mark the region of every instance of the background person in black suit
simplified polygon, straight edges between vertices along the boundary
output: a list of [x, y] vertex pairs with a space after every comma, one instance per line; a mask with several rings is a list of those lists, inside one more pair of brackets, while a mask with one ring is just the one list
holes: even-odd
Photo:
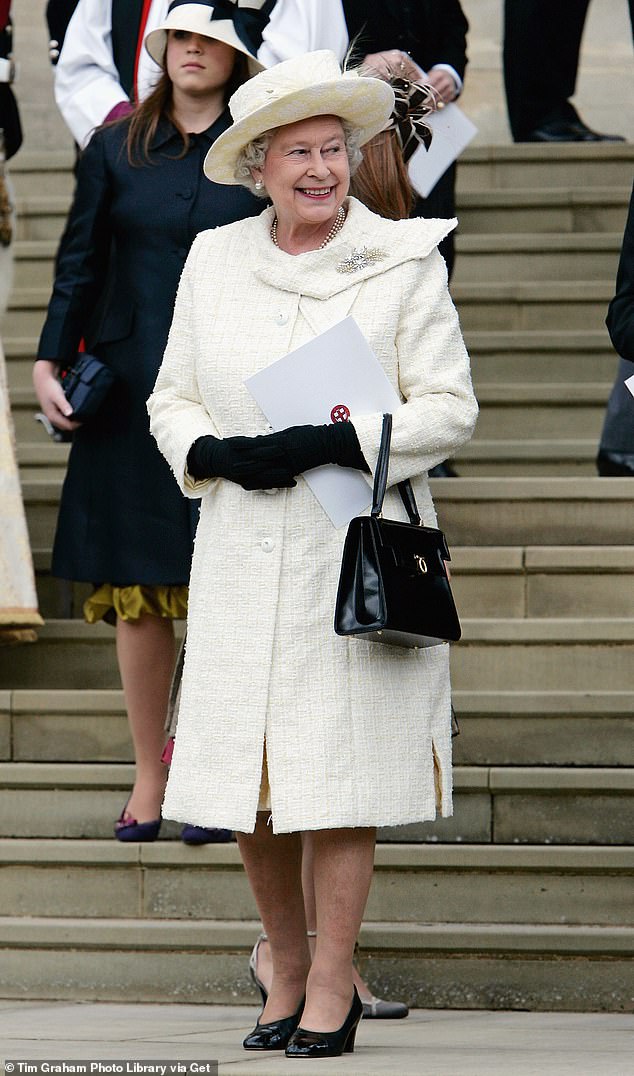
[[[441, 106], [452, 101], [461, 93], [467, 62], [466, 41], [468, 23], [458, 0], [342, 0], [349, 37], [354, 47], [354, 58], [360, 61], [365, 58], [381, 75], [381, 61], [397, 75], [401, 59], [391, 59], [390, 50], [408, 54], [427, 75], [426, 81], [438, 92]], [[451, 217], [455, 215], [455, 193], [456, 167], [453, 163], [426, 199], [418, 198], [412, 215], [428, 217]], [[450, 278], [456, 257], [453, 231], [439, 246], [444, 257]]]
[[[583, 29], [590, 0], [504, 0], [504, 76], [509, 120], [514, 142], [624, 141], [620, 136], [602, 134], [592, 131], [581, 119], [569, 99], [574, 95]], [[634, 28], [634, 0], [629, 0], [630, 14]]]
[[17, 152], [22, 142], [22, 131], [18, 107], [12, 87], [15, 71], [12, 55], [12, 24], [10, 16], [11, 0], [0, 0], [0, 128], [2, 132], [4, 160], [8, 160]]
[[624, 384], [625, 379], [634, 375], [634, 191], [633, 187], [624, 235], [616, 283], [616, 293], [610, 304], [606, 322], [614, 348], [620, 356], [616, 379], [608, 402], [597, 461], [599, 476], [622, 477], [634, 477], [634, 398]]
[[79, 0], [48, 0], [46, 8], [46, 18], [49, 34], [49, 56], [53, 64], [57, 63], [68, 25]]

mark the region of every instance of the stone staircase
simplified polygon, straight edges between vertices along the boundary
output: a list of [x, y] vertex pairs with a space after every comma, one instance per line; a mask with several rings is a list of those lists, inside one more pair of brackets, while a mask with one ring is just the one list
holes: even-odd
[[[453, 650], [454, 699], [462, 730], [455, 743], [455, 817], [435, 823], [381, 831], [374, 885], [361, 938], [367, 974], [375, 989], [425, 1007], [633, 1010], [634, 1006], [634, 612], [633, 487], [626, 479], [596, 479], [592, 462], [616, 362], [603, 323], [614, 280], [634, 161], [634, 147], [611, 146], [473, 148], [461, 166], [459, 258], [453, 289], [470, 350], [482, 413], [476, 437], [455, 462], [463, 478], [434, 482], [439, 515], [452, 547], [454, 588], [463, 621], [464, 639]], [[234, 845], [188, 849], [176, 840], [127, 847], [111, 840], [111, 826], [132, 779], [131, 753], [110, 628], [84, 625], [79, 612], [85, 587], [62, 587], [47, 571], [66, 447], [50, 444], [34, 421], [30, 365], [50, 286], [52, 261], [72, 187], [67, 154], [22, 155], [13, 170], [20, 211], [14, 296], [3, 327], [26, 503], [45, 625], [37, 645], [0, 653], [0, 996], [240, 1002], [253, 999], [245, 964], [256, 930], [256, 914]]]

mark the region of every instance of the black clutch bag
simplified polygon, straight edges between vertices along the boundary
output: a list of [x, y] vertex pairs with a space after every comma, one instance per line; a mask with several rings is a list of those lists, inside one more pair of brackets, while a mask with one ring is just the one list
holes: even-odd
[[392, 416], [386, 413], [383, 419], [382, 437], [375, 475], [371, 515], [352, 518], [345, 540], [335, 611], [335, 632], [342, 636], [361, 636], [368, 640], [409, 648], [429, 647], [460, 639], [461, 631], [445, 564], [450, 558], [445, 536], [440, 529], [422, 526], [410, 480], [400, 483], [398, 488], [410, 521], [404, 522], [383, 519], [381, 514], [387, 483]]
[[114, 380], [114, 375], [109, 367], [95, 357], [87, 353], [79, 353], [73, 365], [60, 371], [60, 382], [66, 398], [73, 408], [72, 421], [83, 422], [94, 416], [101, 406]]

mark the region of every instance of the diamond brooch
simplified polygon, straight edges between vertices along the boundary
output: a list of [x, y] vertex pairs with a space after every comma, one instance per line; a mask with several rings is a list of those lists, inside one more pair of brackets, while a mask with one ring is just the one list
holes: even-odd
[[358, 248], [354, 248], [349, 257], [344, 259], [337, 264], [336, 271], [349, 274], [363, 269], [382, 260], [386, 257], [386, 253], [379, 248], [370, 248], [365, 246]]

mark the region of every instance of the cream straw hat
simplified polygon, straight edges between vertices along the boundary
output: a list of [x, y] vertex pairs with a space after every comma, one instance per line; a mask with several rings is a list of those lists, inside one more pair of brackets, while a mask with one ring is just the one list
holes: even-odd
[[335, 115], [361, 131], [360, 146], [384, 128], [394, 107], [394, 92], [387, 83], [377, 78], [358, 76], [355, 72], [342, 73], [336, 55], [328, 49], [300, 55], [264, 71], [238, 88], [229, 100], [229, 108], [234, 121], [233, 125], [219, 136], [207, 154], [204, 164], [205, 175], [211, 180], [225, 184], [239, 184], [244, 181], [235, 177], [237, 157], [247, 144], [269, 130], [318, 115]]
[[[167, 15], [161, 25], [147, 35], [144, 42], [146, 50], [157, 64], [163, 65], [168, 33], [169, 29], [193, 32], [225, 43], [231, 46], [237, 51], [247, 56], [249, 73], [254, 75], [264, 70], [264, 66], [258, 61], [254, 53], [238, 35], [233, 19], [229, 17], [221, 17], [234, 6], [225, 1], [222, 5], [202, 2], [196, 3], [185, 3], [175, 0], [169, 7]], [[242, 13], [236, 4], [235, 19], [240, 18]]]

